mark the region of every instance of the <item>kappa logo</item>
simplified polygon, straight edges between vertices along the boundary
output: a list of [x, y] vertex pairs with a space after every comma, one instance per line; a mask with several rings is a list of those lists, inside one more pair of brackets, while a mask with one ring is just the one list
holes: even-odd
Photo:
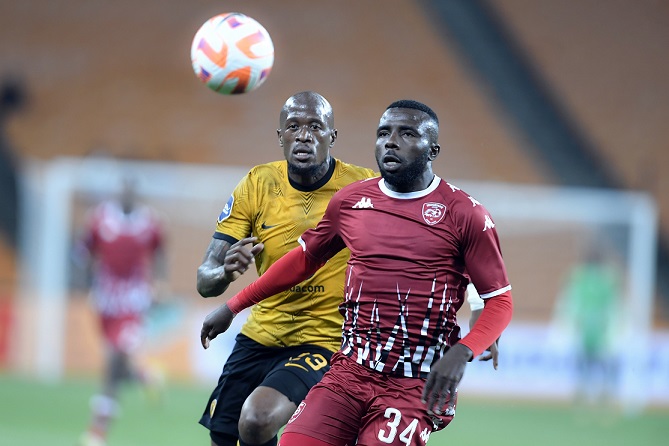
[[468, 196], [469, 199], [472, 203], [474, 208], [475, 207], [478, 205], [481, 205], [481, 203], [471, 196]]
[[374, 207], [372, 203], [370, 198], [362, 197], [360, 201], [359, 201], [354, 205], [351, 207], [354, 209], [361, 209], [372, 208]]
[[434, 225], [440, 222], [444, 219], [446, 211], [446, 205], [439, 203], [430, 202], [426, 203], [423, 203], [422, 210], [422, 215], [425, 222], [429, 225]]
[[495, 225], [494, 223], [489, 216], [490, 215], [485, 215], [485, 218], [483, 231], [484, 233], [487, 229], [491, 229], [495, 227]]

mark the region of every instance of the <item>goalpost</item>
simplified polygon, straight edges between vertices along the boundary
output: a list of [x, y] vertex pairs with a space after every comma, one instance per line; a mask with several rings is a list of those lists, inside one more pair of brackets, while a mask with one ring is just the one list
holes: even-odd
[[[466, 191], [487, 207], [496, 223], [514, 292], [515, 308], [514, 320], [503, 336], [500, 370], [493, 373], [486, 365], [468, 367], [462, 386], [474, 392], [544, 398], [565, 398], [573, 389], [573, 377], [554, 361], [570, 351], [542, 353], [542, 343], [549, 342], [548, 329], [561, 280], [570, 265], [577, 261], [584, 241], [593, 233], [605, 234], [606, 243], [616, 247], [614, 256], [619, 259], [623, 281], [624, 323], [620, 328], [619, 351], [621, 357], [620, 404], [631, 409], [641, 409], [649, 402], [643, 370], [648, 360], [649, 341], [652, 329], [658, 221], [656, 205], [649, 196], [641, 193], [577, 188], [533, 186], [453, 180], [454, 184]], [[31, 161], [24, 167], [22, 188], [23, 194], [20, 289], [18, 295], [16, 364], [20, 368], [46, 380], [58, 380], [67, 370], [65, 346], [71, 336], [65, 325], [68, 302], [71, 298], [69, 256], [73, 235], [85, 207], [100, 197], [116, 191], [122, 173], [130, 171], [137, 176], [139, 194], [166, 216], [170, 227], [171, 286], [180, 293], [194, 295], [195, 272], [213, 231], [216, 216], [239, 180], [249, 168], [87, 158], [61, 158], [50, 162]], [[192, 332], [181, 336], [196, 337]]]

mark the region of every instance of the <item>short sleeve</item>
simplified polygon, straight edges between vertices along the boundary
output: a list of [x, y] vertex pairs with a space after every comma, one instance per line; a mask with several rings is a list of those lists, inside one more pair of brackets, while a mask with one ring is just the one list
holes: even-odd
[[495, 225], [490, 214], [484, 206], [478, 204], [472, 207], [462, 211], [461, 221], [462, 239], [463, 243], [462, 247], [467, 271], [480, 296], [484, 299], [504, 292], [510, 289], [506, 270]]
[[243, 177], [233, 191], [218, 217], [214, 237], [227, 240], [233, 243], [252, 234], [253, 210], [256, 209], [255, 202], [255, 183], [252, 172]]

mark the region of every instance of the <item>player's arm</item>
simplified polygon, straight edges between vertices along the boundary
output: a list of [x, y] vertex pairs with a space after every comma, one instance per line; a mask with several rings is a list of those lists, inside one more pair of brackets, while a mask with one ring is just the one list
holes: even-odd
[[511, 320], [513, 309], [513, 303], [510, 286], [495, 224], [487, 210], [480, 203], [472, 207], [468, 206], [458, 209], [455, 215], [456, 222], [462, 229], [463, 254], [467, 272], [477, 292], [486, 304], [470, 332], [458, 343], [469, 348], [475, 357], [481, 354], [494, 344]]
[[262, 243], [254, 244], [258, 239], [254, 237], [247, 237], [233, 244], [224, 240], [213, 238], [206, 252], [202, 263], [197, 269], [197, 290], [202, 297], [211, 297], [218, 296], [226, 290], [231, 282], [235, 280], [253, 264], [255, 255], [261, 252], [264, 247]]
[[471, 330], [459, 343], [469, 348], [475, 357], [481, 354], [500, 337], [502, 332], [510, 322], [513, 311], [513, 302], [510, 289], [508, 289], [498, 295], [489, 298], [485, 300], [485, 306]]
[[[472, 329], [482, 313], [485, 303], [476, 290], [474, 286], [470, 283], [465, 293], [466, 299], [470, 307], [471, 314], [469, 321], [469, 329]], [[481, 361], [488, 361], [492, 359], [494, 369], [498, 369], [499, 353], [499, 337], [495, 342], [488, 347], [486, 352], [478, 358]]]
[[286, 290], [312, 276], [324, 263], [317, 262], [307, 255], [302, 246], [298, 246], [271, 265], [263, 275], [206, 317], [201, 330], [201, 342], [204, 348], [208, 348], [210, 341], [228, 329], [235, 315], [241, 311], [269, 297]]

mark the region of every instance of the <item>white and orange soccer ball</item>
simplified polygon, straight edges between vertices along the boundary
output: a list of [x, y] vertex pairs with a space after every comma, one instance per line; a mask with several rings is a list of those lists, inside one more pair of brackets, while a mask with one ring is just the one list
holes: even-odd
[[265, 82], [271, 71], [274, 60], [274, 48], [272, 40], [266, 29], [254, 19], [243, 14], [234, 12], [217, 15], [206, 21], [195, 34], [191, 48], [192, 67], [197, 77], [211, 89], [221, 94], [239, 94], [248, 92], [257, 88]]

